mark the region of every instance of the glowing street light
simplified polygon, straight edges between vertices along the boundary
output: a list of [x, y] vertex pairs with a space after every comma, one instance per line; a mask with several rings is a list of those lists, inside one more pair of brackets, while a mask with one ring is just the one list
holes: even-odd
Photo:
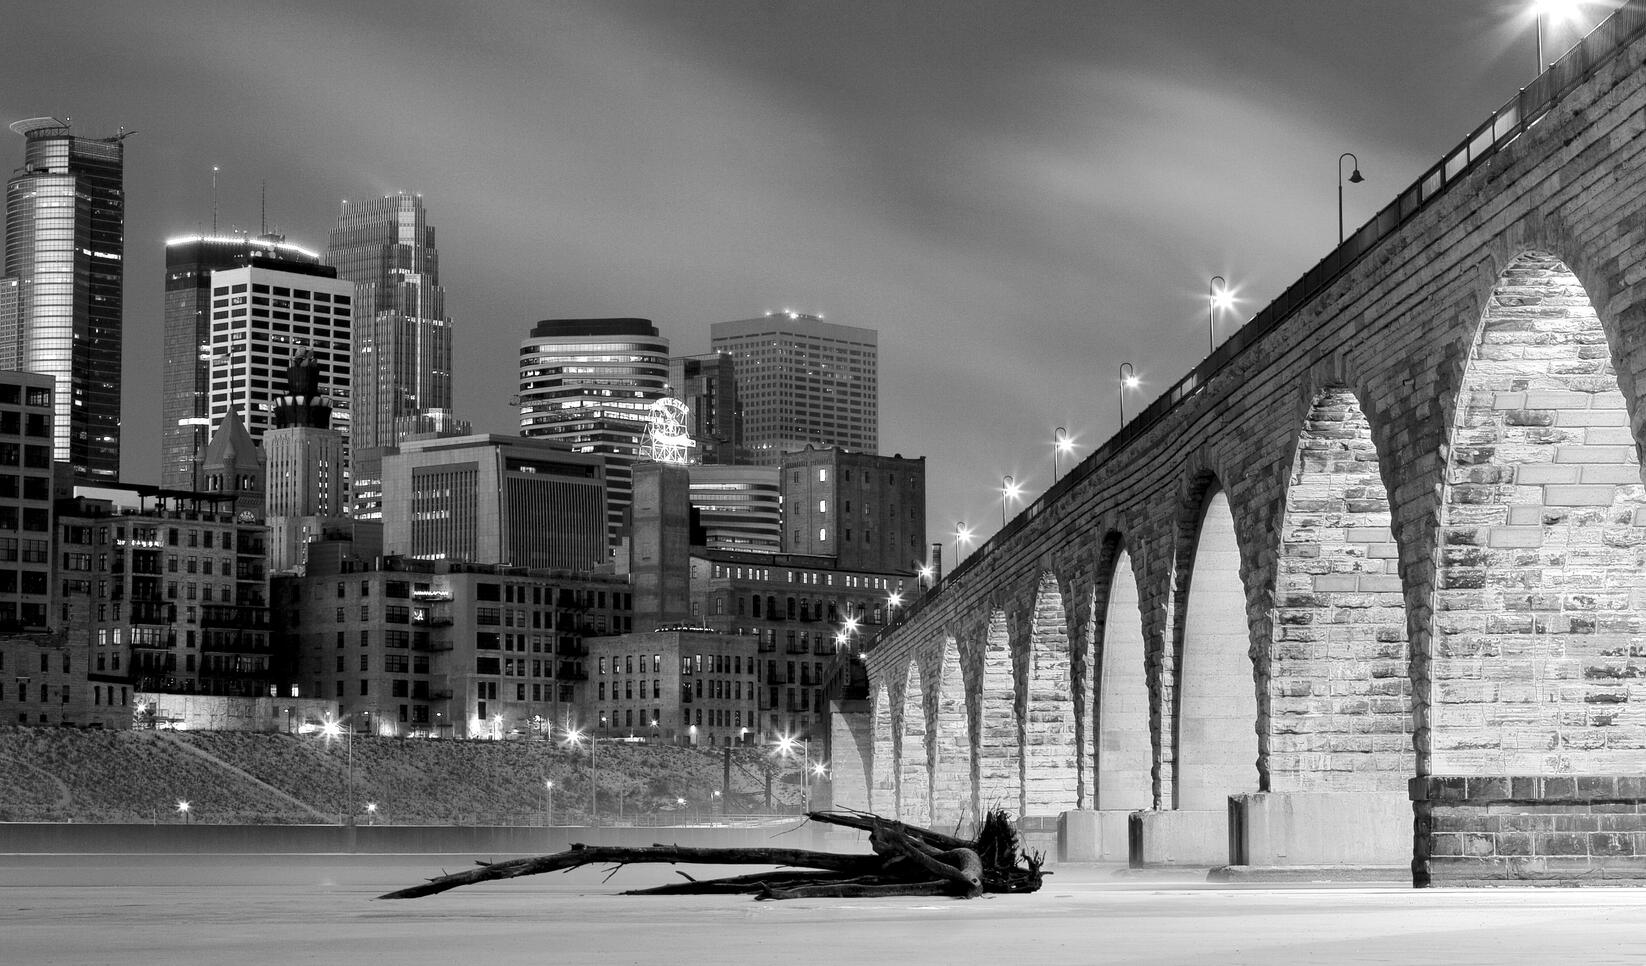
[[376, 816], [378, 811], [378, 805], [374, 802], [368, 802], [364, 808], [368, 816], [368, 823], [374, 825]]
[[352, 761], [352, 726], [345, 730], [337, 719], [328, 715], [322, 723], [321, 734], [329, 741], [341, 735], [345, 737], [346, 745], [346, 793], [345, 800], [347, 804], [342, 813], [347, 816], [347, 824], [354, 824], [352, 805], [354, 790], [354, 779]]
[[960, 545], [963, 542], [969, 545], [973, 538], [973, 533], [972, 529], [968, 527], [964, 521], [959, 521], [956, 525], [954, 533], [955, 547], [955, 558], [957, 566], [960, 558]]
[[188, 824], [191, 807], [191, 803], [186, 800], [178, 800], [176, 804], [176, 810], [180, 815], [184, 824]]
[[1060, 425], [1054, 432], [1053, 451], [1052, 456], [1054, 467], [1054, 484], [1059, 480], [1059, 455], [1072, 453], [1074, 445], [1068, 434], [1067, 430]]
[[[597, 742], [592, 729], [588, 737], [590, 748], [590, 801], [589, 808], [591, 824], [598, 826], [597, 795]], [[573, 729], [566, 736], [566, 744], [579, 748], [584, 737], [583, 732], [579, 729]]]
[[934, 580], [936, 571], [934, 567], [930, 564], [921, 564], [918, 569], [918, 574], [922, 588], [930, 587]]
[[1209, 314], [1210, 318], [1209, 335], [1209, 351], [1215, 351], [1215, 332], [1219, 310], [1232, 308], [1234, 300], [1226, 279], [1220, 275], [1214, 275], [1209, 286]]
[[551, 780], [545, 780], [545, 829], [553, 826], [553, 796], [554, 782]]
[[1135, 372], [1133, 365], [1129, 362], [1122, 362], [1119, 368], [1120, 413], [1122, 429], [1126, 423], [1125, 406], [1127, 390], [1138, 388], [1140, 381]]
[[1342, 163], [1346, 158], [1352, 161], [1352, 173], [1347, 177], [1350, 184], [1359, 184], [1365, 180], [1358, 168], [1358, 158], [1351, 152], [1344, 152], [1338, 160], [1338, 186], [1337, 190], [1339, 237], [1340, 246], [1345, 239], [1343, 207], [1343, 182]]
[[1002, 478], [1001, 492], [1003, 496], [1002, 509], [1002, 526], [1006, 526], [1008, 509], [1013, 500], [1020, 498], [1022, 491], [1022, 487], [1016, 483], [1011, 475], [1007, 475]]
[[1535, 25], [1537, 60], [1537, 74], [1540, 74], [1551, 65], [1545, 60], [1543, 38], [1545, 16], [1553, 24], [1568, 20], [1575, 16], [1580, 5], [1579, 0], [1533, 0], [1536, 21]]

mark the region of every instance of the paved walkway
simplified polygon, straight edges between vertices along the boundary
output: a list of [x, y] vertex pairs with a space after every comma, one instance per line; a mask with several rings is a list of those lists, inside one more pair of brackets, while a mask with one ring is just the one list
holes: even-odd
[[1113, 878], [1106, 870], [1065, 866], [1041, 894], [962, 901], [921, 899], [758, 902], [739, 897], [622, 897], [616, 891], [668, 880], [674, 873], [657, 867], [623, 870], [609, 881], [593, 870], [467, 888], [422, 900], [383, 903], [372, 896], [470, 861], [468, 856], [0, 856], [0, 959], [15, 964], [355, 963], [608, 964], [943, 964], [1261, 964], [1265, 966], [1378, 963], [1502, 964], [1580, 962], [1585, 966], [1646, 963], [1646, 889], [1412, 890], [1396, 886], [1229, 886]]

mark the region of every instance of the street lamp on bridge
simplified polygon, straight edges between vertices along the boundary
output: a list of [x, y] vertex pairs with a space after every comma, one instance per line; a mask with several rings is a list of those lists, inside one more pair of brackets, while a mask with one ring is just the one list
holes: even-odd
[[955, 549], [955, 558], [957, 567], [960, 559], [960, 547], [963, 542], [969, 545], [972, 540], [973, 532], [964, 521], [959, 521], [956, 525], [954, 533]]
[[1054, 465], [1054, 484], [1059, 480], [1059, 455], [1072, 453], [1074, 446], [1065, 427], [1059, 426], [1054, 430], [1053, 452], [1052, 456]]
[[1138, 388], [1140, 381], [1135, 372], [1133, 365], [1129, 362], [1122, 362], [1119, 368], [1120, 415], [1122, 428], [1126, 425], [1125, 405], [1127, 390]]
[[1021, 496], [1022, 488], [1010, 474], [1002, 477], [1001, 493], [1003, 497], [1002, 508], [1002, 528], [1006, 525], [1008, 517], [1008, 509], [1013, 500], [1017, 499]]
[[1339, 244], [1341, 245], [1345, 239], [1343, 207], [1343, 182], [1342, 163], [1346, 158], [1352, 161], [1352, 171], [1348, 178], [1348, 182], [1352, 184], [1359, 184], [1365, 180], [1358, 168], [1358, 158], [1351, 152], [1344, 152], [1338, 160], [1338, 187], [1337, 192], [1338, 210]]
[[1544, 23], [1546, 15], [1551, 25], [1570, 19], [1576, 15], [1581, 0], [1533, 0], [1535, 15], [1535, 26], [1537, 61], [1537, 75], [1546, 70], [1551, 65], [1545, 60], [1544, 47]]
[[1234, 300], [1226, 279], [1220, 275], [1214, 275], [1211, 280], [1209, 290], [1209, 351], [1215, 351], [1215, 332], [1219, 310], [1232, 307]]

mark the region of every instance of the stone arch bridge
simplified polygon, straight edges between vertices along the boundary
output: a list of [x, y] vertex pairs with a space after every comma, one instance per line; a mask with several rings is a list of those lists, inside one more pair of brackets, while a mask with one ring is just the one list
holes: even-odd
[[832, 736], [836, 801], [941, 826], [966, 822], [989, 807], [1060, 820], [1069, 853], [1146, 862], [1282, 864], [1411, 862], [1416, 882], [1639, 877], [1646, 868], [1646, 491], [1641, 477], [1646, 345], [1646, 3], [1630, 2], [1347, 242], [925, 596], [863, 656], [871, 689], [867, 712], [837, 715]]

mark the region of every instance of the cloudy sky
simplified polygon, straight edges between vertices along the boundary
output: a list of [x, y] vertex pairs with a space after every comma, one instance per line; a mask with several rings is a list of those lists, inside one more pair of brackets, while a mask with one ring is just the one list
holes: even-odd
[[[880, 330], [882, 452], [927, 456], [930, 538], [946, 541], [960, 519], [987, 535], [1000, 525], [1000, 476], [1012, 473], [1035, 497], [1051, 480], [1051, 433], [1065, 425], [1085, 453], [1118, 428], [1117, 366], [1130, 360], [1146, 381], [1132, 413], [1206, 354], [1208, 278], [1221, 273], [1239, 288], [1238, 316], [1248, 318], [1329, 251], [1336, 239], [1336, 158], [1353, 150], [1368, 181], [1346, 191], [1351, 232], [1532, 78], [1536, 61], [1530, 0], [652, 0], [519, 0], [23, 2], [0, 13], [0, 119], [71, 115], [77, 133], [98, 136], [128, 128], [124, 475], [156, 482], [164, 238], [211, 226], [211, 166], [220, 165], [220, 225], [258, 229], [260, 187], [267, 182], [268, 221], [298, 244], [321, 250], [340, 201], [403, 189], [421, 192], [436, 229], [456, 341], [457, 410], [482, 430], [509, 433], [517, 346], [536, 319], [632, 315], [654, 319], [679, 353], [707, 350], [709, 324], [789, 307]], [[1561, 49], [1613, 4], [1596, 3], [1546, 36]], [[0, 131], [0, 170], [20, 163], [22, 139]]]

